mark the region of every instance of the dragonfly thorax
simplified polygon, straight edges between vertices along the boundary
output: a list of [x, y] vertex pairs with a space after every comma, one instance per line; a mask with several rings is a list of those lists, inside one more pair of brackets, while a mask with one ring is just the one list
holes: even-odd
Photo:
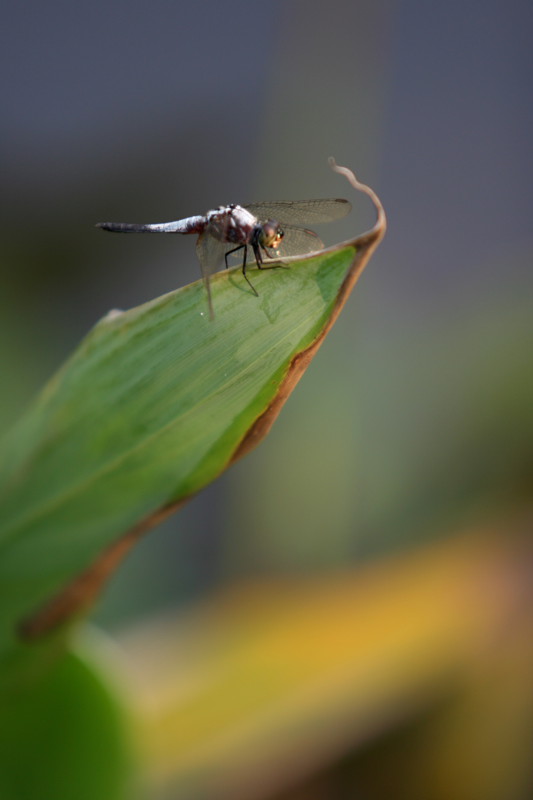
[[257, 224], [257, 218], [244, 208], [238, 205], [231, 205], [227, 206], [223, 206], [208, 212], [206, 216], [207, 228], [210, 235], [221, 241], [236, 244], [246, 244], [250, 242]]

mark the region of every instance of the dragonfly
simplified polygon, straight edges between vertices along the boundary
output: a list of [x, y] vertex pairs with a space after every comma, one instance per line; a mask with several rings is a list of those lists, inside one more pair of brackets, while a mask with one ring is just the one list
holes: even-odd
[[[254, 295], [259, 296], [247, 273], [247, 267], [253, 265], [260, 269], [270, 269], [287, 266], [279, 261], [288, 256], [301, 255], [321, 250], [325, 246], [317, 234], [305, 226], [334, 221], [347, 215], [351, 209], [350, 201], [339, 198], [313, 200], [261, 202], [243, 205], [232, 204], [215, 208], [202, 215], [197, 215], [169, 222], [141, 224], [133, 223], [107, 222], [98, 223], [97, 227], [113, 232], [138, 233], [198, 234], [196, 249], [206, 290], [210, 317], [214, 320], [214, 314], [209, 277], [224, 266], [227, 270], [231, 265], [227, 259], [242, 256], [241, 271]], [[270, 260], [277, 259], [278, 263], [265, 263], [265, 256]]]

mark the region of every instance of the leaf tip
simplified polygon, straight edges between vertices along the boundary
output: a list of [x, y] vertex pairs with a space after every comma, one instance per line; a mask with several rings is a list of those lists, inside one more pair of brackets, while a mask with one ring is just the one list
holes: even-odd
[[384, 208], [378, 196], [372, 188], [358, 180], [353, 171], [346, 167], [337, 165], [335, 158], [331, 156], [328, 159], [328, 164], [333, 171], [344, 176], [355, 189], [367, 195], [371, 200], [375, 208], [377, 215], [377, 220], [373, 232], [379, 233], [381, 239], [385, 232], [387, 223]]

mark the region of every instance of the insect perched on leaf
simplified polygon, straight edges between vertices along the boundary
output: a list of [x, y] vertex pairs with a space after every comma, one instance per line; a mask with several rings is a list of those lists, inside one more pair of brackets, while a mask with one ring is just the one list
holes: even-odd
[[[302, 225], [329, 222], [344, 217], [351, 209], [351, 204], [345, 199], [316, 199], [318, 200], [255, 203], [241, 206], [232, 204], [211, 210], [204, 215], [198, 215], [167, 223], [139, 224], [104, 222], [96, 225], [104, 230], [127, 233], [164, 233], [199, 234], [196, 248], [207, 292], [210, 317], [214, 318], [209, 279], [211, 274], [224, 266], [228, 268], [228, 257], [243, 252], [242, 273], [254, 293], [258, 295], [247, 274], [247, 266], [254, 261], [259, 270], [285, 266], [281, 264], [265, 264], [264, 255], [271, 259], [310, 253], [323, 248], [323, 243], [317, 235]], [[254, 258], [247, 262], [249, 246]]]

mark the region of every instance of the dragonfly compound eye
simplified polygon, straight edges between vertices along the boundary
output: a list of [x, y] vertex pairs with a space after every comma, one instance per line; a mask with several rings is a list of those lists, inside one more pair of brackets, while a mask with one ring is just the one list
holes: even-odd
[[276, 221], [270, 220], [262, 225], [262, 230], [261, 243], [263, 247], [276, 248], [280, 243], [283, 237], [284, 233]]

